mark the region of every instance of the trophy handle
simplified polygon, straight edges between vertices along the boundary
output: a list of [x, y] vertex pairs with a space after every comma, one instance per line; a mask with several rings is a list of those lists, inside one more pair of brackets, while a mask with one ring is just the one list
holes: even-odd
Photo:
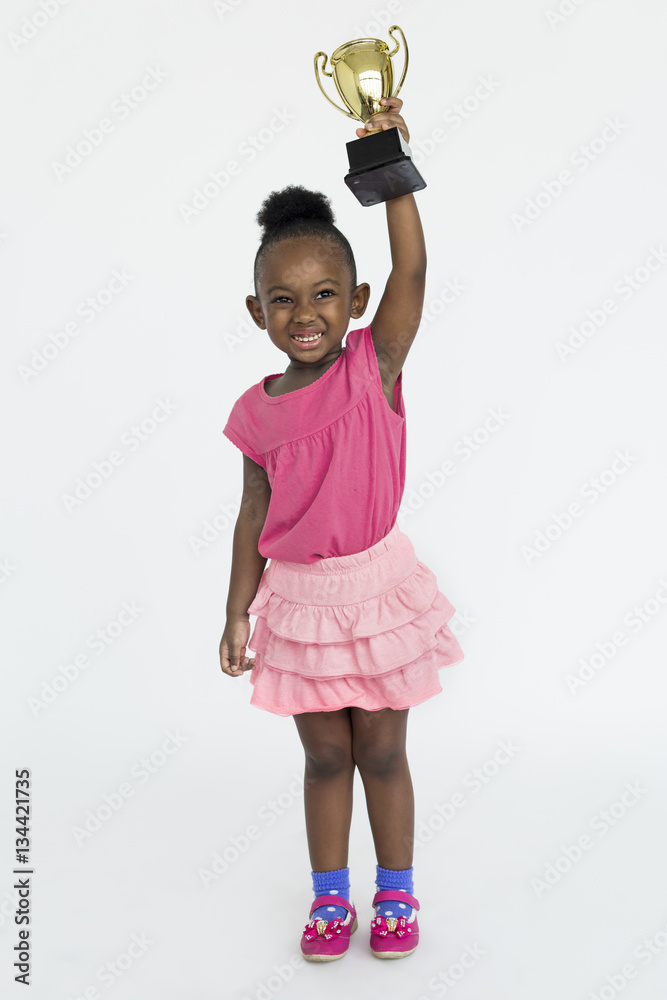
[[314, 61], [315, 73], [318, 84], [324, 96], [335, 108], [348, 117], [359, 120], [356, 116], [340, 107], [329, 97], [324, 88], [319, 74], [320, 68], [318, 62], [320, 56], [324, 57], [324, 62], [321, 68], [321, 72], [326, 76], [333, 77], [333, 71], [329, 72], [326, 71], [327, 54], [323, 52], [318, 52], [315, 56]]
[[387, 30], [392, 39], [396, 44], [395, 48], [389, 53], [390, 57], [395, 55], [398, 51], [401, 43], [395, 39], [393, 33], [396, 29], [400, 33], [405, 52], [404, 65], [400, 79], [391, 97], [397, 96], [403, 84], [408, 66], [408, 46], [402, 29], [397, 25], [393, 25]]

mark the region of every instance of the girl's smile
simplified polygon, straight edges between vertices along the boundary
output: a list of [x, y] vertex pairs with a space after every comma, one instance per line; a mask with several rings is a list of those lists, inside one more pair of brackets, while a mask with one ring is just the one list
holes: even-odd
[[288, 370], [309, 369], [316, 370], [333, 362], [340, 354], [350, 318], [359, 318], [365, 310], [370, 291], [367, 283], [352, 288], [349, 269], [341, 255], [331, 244], [308, 237], [290, 237], [274, 246], [265, 260], [258, 287], [258, 296], [247, 296], [246, 304], [256, 324], [267, 331], [272, 342], [290, 358]]
[[290, 335], [291, 339], [297, 343], [303, 350], [310, 350], [316, 347], [322, 339], [324, 335], [324, 331], [310, 328]]

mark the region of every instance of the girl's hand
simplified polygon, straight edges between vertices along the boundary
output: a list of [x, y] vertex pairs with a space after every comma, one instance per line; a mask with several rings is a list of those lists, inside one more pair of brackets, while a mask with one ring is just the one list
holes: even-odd
[[233, 677], [242, 676], [245, 671], [254, 669], [256, 660], [246, 657], [246, 645], [250, 636], [250, 624], [247, 618], [227, 620], [220, 644], [220, 663], [223, 672]]
[[403, 118], [399, 113], [404, 101], [397, 97], [390, 98], [383, 98], [380, 102], [386, 110], [373, 115], [367, 122], [365, 127], [361, 127], [356, 129], [357, 136], [362, 137], [372, 130], [380, 128], [384, 130], [394, 126], [398, 127], [405, 141], [409, 143], [409, 134], [407, 126]]

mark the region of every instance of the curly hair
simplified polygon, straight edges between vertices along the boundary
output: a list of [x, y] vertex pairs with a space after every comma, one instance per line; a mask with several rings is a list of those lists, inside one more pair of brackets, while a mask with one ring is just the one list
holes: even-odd
[[332, 242], [340, 251], [350, 272], [353, 288], [357, 283], [356, 264], [352, 248], [344, 234], [334, 225], [335, 217], [328, 199], [323, 193], [309, 190], [300, 185], [290, 185], [279, 191], [273, 191], [264, 200], [256, 218], [263, 230], [262, 238], [254, 261], [254, 278], [256, 294], [264, 260], [270, 247], [287, 238], [309, 236], [317, 237]]

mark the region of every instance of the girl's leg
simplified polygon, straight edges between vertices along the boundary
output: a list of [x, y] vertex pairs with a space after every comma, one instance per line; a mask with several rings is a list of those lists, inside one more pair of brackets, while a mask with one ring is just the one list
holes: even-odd
[[316, 873], [346, 868], [348, 864], [349, 835], [352, 813], [353, 787], [355, 763], [352, 754], [352, 728], [349, 707], [333, 712], [300, 713], [293, 716], [305, 753], [304, 803], [307, 834], [311, 867]]
[[352, 738], [352, 756], [362, 778], [378, 864], [385, 869], [402, 870], [412, 867], [414, 838], [414, 795], [405, 744], [409, 709], [403, 710], [384, 709], [372, 712], [351, 706]]

